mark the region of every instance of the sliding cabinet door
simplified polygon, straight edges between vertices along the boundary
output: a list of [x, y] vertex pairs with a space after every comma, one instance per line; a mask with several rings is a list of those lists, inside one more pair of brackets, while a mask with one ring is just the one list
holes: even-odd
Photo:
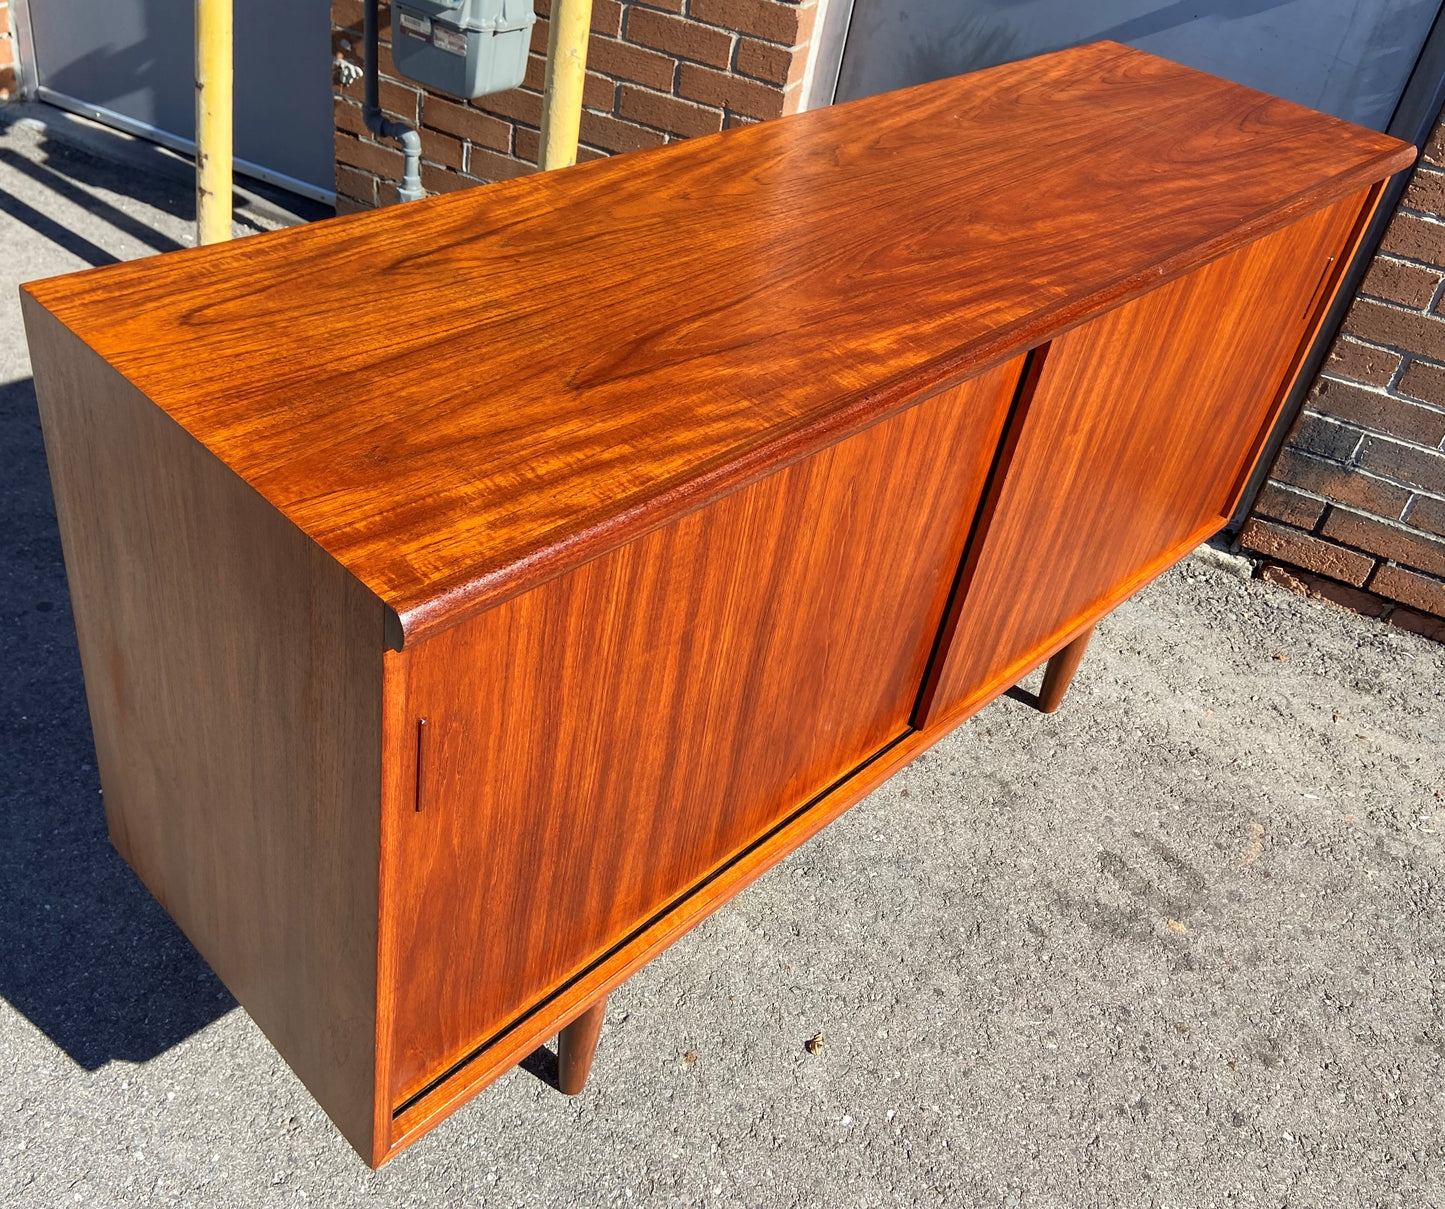
[[1013, 683], [1070, 637], [1222, 526], [1333, 285], [1373, 192], [1319, 211], [1062, 335], [1039, 351], [950, 614], [944, 645], [920, 708], [919, 725], [966, 712]]
[[393, 824], [400, 857], [392, 876], [396, 998], [391, 1101], [400, 1105], [448, 1068], [477, 1054], [522, 1011], [535, 1007], [799, 808], [905, 733], [1021, 368], [1018, 360], [914, 405], [863, 432], [423, 643], [406, 656], [407, 735], [418, 735], [417, 801], [402, 803]]

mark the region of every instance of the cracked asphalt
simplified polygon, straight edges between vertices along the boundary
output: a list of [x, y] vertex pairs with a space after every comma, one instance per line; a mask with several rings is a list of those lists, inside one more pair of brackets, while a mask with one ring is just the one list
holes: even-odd
[[5, 669], [0, 692], [0, 1193], [4, 1205], [433, 1206], [1392, 1206], [1445, 1206], [1445, 932], [1445, 646], [1247, 577], [1249, 566], [1212, 553], [1189, 558], [1103, 622], [1062, 711], [1044, 718], [1020, 694], [997, 701], [633, 978], [613, 996], [590, 1086], [571, 1101], [519, 1068], [378, 1173], [369, 1172], [107, 843], [61, 559], [15, 293], [17, 282], [188, 242], [190, 199], [184, 184], [68, 147], [21, 123], [0, 129], [0, 587]]

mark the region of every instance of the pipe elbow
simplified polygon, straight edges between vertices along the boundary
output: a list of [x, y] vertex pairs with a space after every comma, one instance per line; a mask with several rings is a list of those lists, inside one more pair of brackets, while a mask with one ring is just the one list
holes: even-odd
[[370, 133], [380, 138], [390, 139], [399, 143], [404, 153], [403, 179], [398, 188], [398, 199], [402, 201], [418, 200], [426, 195], [420, 179], [421, 140], [418, 131], [405, 124], [389, 120], [382, 114], [378, 100], [378, 0], [364, 0], [364, 61], [365, 99], [362, 109], [363, 122]]
[[398, 142], [406, 153], [420, 154], [421, 144], [419, 133], [408, 125], [387, 119], [380, 110], [367, 108], [363, 110], [363, 116], [366, 127], [372, 134]]

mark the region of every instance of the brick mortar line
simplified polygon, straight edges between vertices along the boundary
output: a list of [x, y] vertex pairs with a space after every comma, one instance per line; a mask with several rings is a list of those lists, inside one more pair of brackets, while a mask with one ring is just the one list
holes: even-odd
[[[1445, 267], [1438, 263], [1418, 259], [1399, 252], [1381, 250], [1377, 252], [1375, 256], [1371, 258], [1370, 267], [1381, 260], [1385, 260], [1414, 267], [1418, 267], [1437, 272], [1445, 272]], [[1445, 220], [1435, 225], [1445, 226]], [[1378, 298], [1378, 295], [1366, 295], [1372, 298]], [[1402, 304], [1391, 302], [1391, 305], [1398, 306]], [[1391, 300], [1382, 298], [1381, 301], [1390, 302]], [[1424, 216], [1411, 214], [1418, 218]]]
[[[1288, 571], [1292, 569], [1309, 576], [1342, 586], [1352, 592], [1366, 596], [1384, 606], [1382, 611], [1372, 619], [1394, 626], [1398, 629], [1408, 629], [1390, 620], [1397, 612], [1413, 616], [1422, 616], [1435, 619], [1440, 616], [1413, 605], [1398, 601], [1368, 586], [1380, 572], [1378, 568], [1367, 584], [1357, 588], [1320, 573], [1297, 567], [1282, 560], [1272, 560], [1277, 565]], [[1320, 595], [1319, 598], [1359, 614], [1360, 612], [1344, 602]]]
[[1437, 414], [1445, 415], [1445, 404], [1439, 404], [1426, 400], [1418, 399], [1411, 395], [1400, 393], [1397, 389], [1390, 386], [1377, 386], [1373, 384], [1356, 382], [1350, 379], [1341, 377], [1334, 371], [1322, 371], [1318, 378], [1343, 386], [1362, 391], [1382, 398], [1405, 402]]
[[1436, 270], [1442, 272], [1441, 280], [1434, 290], [1424, 313], [1429, 314], [1436, 313], [1436, 308], [1440, 303], [1442, 296], [1445, 296], [1445, 270]]
[[[1256, 577], [1264, 578], [1263, 571], [1270, 566], [1276, 566], [1288, 573], [1306, 588], [1305, 594], [1349, 610], [1359, 616], [1369, 616], [1340, 601], [1310, 591], [1306, 577], [1322, 580], [1368, 597], [1384, 606], [1383, 611], [1374, 619], [1387, 624], [1390, 616], [1397, 610], [1410, 608], [1367, 587], [1378, 572], [1378, 568], [1363, 585], [1357, 587], [1318, 572], [1270, 555], [1264, 555], [1266, 562]], [[1285, 585], [1275, 585], [1289, 589]]]
[[[1348, 330], [1348, 315], [1335, 340], [1346, 339], [1368, 348], [1392, 354], [1402, 359], [1401, 363], [1393, 373], [1385, 388], [1397, 397], [1413, 402], [1425, 402], [1399, 391], [1399, 382], [1412, 364], [1419, 362], [1431, 368], [1445, 370], [1445, 360], [1437, 360], [1417, 351], [1401, 346], [1391, 345], [1359, 335]], [[1347, 377], [1337, 370], [1322, 370], [1320, 375], [1348, 385], [1369, 388], [1371, 384]], [[1445, 323], [1445, 316], [1427, 316], [1420, 312], [1404, 311], [1403, 313], [1437, 319]], [[1370, 301], [1388, 305], [1385, 300], [1369, 296]]]
[[[1387, 259], [1392, 263], [1416, 267], [1428, 268], [1441, 276], [1441, 280], [1432, 290], [1429, 300], [1422, 308], [1412, 309], [1408, 312], [1421, 317], [1445, 319], [1444, 315], [1434, 309], [1438, 304], [1441, 296], [1445, 291], [1445, 268], [1426, 264], [1397, 257], [1386, 257], [1382, 255], [1376, 257], [1371, 265]], [[1371, 292], [1362, 285], [1355, 297], [1370, 301], [1397, 307], [1402, 305], [1384, 295]]]
[[[1445, 495], [1409, 484], [1401, 483], [1363, 468], [1356, 468], [1297, 449], [1290, 449], [1294, 455], [1312, 460], [1326, 466], [1362, 478], [1372, 480], [1389, 486], [1402, 488], [1411, 493], [1411, 499], [1406, 507], [1412, 507], [1417, 496], [1445, 502]], [[1351, 505], [1302, 486], [1271, 477], [1269, 481], [1276, 486], [1313, 499], [1347, 508]], [[1402, 516], [1398, 521], [1405, 523]], [[1372, 512], [1367, 515], [1380, 515]]]
[[[1332, 508], [1368, 520], [1373, 520], [1400, 531], [1407, 536], [1423, 537], [1430, 541], [1445, 545], [1445, 538], [1411, 527], [1399, 520], [1390, 520], [1348, 505], [1331, 503]], [[1344, 548], [1355, 550], [1378, 560], [1396, 561], [1392, 557], [1376, 551], [1370, 551], [1361, 547], [1353, 546], [1335, 537], [1311, 533]], [[1428, 576], [1433, 577], [1433, 573], [1420, 571], [1415, 568], [1407, 568]]]
[[1445, 272], [1445, 268], [1440, 265], [1429, 262], [1419, 261], [1402, 253], [1391, 251], [1380, 250], [1372, 257], [1370, 267], [1382, 261], [1426, 268], [1435, 272]]
[[1431, 572], [1423, 571], [1399, 562], [1399, 560], [1381, 555], [1374, 555], [1380, 562], [1365, 583], [1369, 585], [1382, 570], [1389, 569], [1399, 570], [1434, 583], [1438, 583], [1445, 587], [1445, 578]]
[[[1390, 345], [1354, 333], [1342, 326], [1339, 333], [1339, 338], [1345, 338], [1370, 348], [1399, 355], [1423, 362], [1433, 367], [1445, 369], [1445, 361], [1433, 359], [1424, 354], [1399, 346]], [[1321, 371], [1328, 374], [1339, 374], [1337, 370]], [[1405, 311], [1404, 313], [1418, 316], [1418, 312]], [[1344, 379], [1354, 385], [1354, 379]], [[1441, 321], [1445, 323], [1445, 316], [1440, 316]], [[1371, 296], [1370, 301], [1378, 301]]]
[[[733, 64], [741, 37], [736, 31], [712, 25], [694, 18], [652, 9], [644, 10], [660, 15], [694, 23], [710, 31], [729, 34], [732, 40], [728, 52], [729, 67], [722, 68], [678, 51], [662, 49], [640, 41], [634, 41], [629, 38], [630, 20], [634, 5], [624, 3], [624, 16], [621, 34], [613, 39], [628, 46], [675, 59], [678, 67], [674, 69], [673, 87], [676, 88], [678, 81], [678, 71], [683, 63], [730, 73], [734, 72]], [[626, 83], [639, 83], [631, 80]]]
[[[1276, 524], [1287, 526], [1297, 531], [1346, 548], [1343, 543], [1323, 534], [1322, 529], [1328, 517], [1330, 508], [1336, 507], [1349, 508], [1345, 504], [1330, 497], [1321, 495], [1314, 491], [1287, 483], [1276, 481], [1272, 483], [1277, 489], [1292, 493], [1326, 505], [1319, 516], [1310, 528], [1306, 529], [1299, 525], [1276, 517], [1266, 516], [1262, 518]], [[1376, 513], [1362, 512], [1362, 514], [1384, 522], [1388, 519]], [[1379, 558], [1384, 556], [1375, 553], [1372, 557]]]
[[[1339, 462], [1343, 469], [1351, 470], [1355, 469], [1351, 465], [1358, 453], [1368, 431], [1359, 425], [1317, 412], [1307, 406], [1303, 411], [1303, 415], [1343, 428], [1358, 432], [1359, 435], [1348, 456]], [[1332, 461], [1336, 459], [1325, 459]]]
[[[1413, 357], [1406, 351], [1366, 341], [1358, 341], [1367, 347], [1374, 348], [1394, 354], [1398, 357], [1398, 364], [1391, 374], [1384, 388], [1389, 392], [1398, 393], [1400, 384], [1409, 368], [1413, 363]], [[1355, 383], [1350, 379], [1339, 379], [1350, 384], [1365, 386], [1369, 384], [1361, 383]], [[1329, 376], [1325, 371], [1321, 371], [1321, 377]]]
[[[1359, 554], [1375, 563], [1362, 585], [1351, 585], [1317, 571], [1310, 572], [1356, 590], [1366, 589], [1383, 566], [1389, 566], [1432, 581], [1445, 584], [1445, 579], [1430, 572], [1402, 563], [1394, 557], [1345, 542], [1336, 537], [1324, 534], [1316, 529], [1307, 530], [1290, 522], [1271, 517], [1252, 518], [1263, 523], [1323, 542], [1343, 550]], [[1388, 522], [1371, 514], [1341, 505], [1333, 505], [1367, 519], [1373, 519], [1399, 527], [1398, 522]], [[1260, 549], [1258, 553], [1267, 558], [1276, 559], [1274, 555]]]
[[[751, 40], [790, 51], [797, 48], [795, 44], [784, 42], [758, 34], [748, 32], [744, 33], [728, 27], [716, 25], [701, 18], [693, 16], [689, 13], [681, 14], [668, 13], [664, 10], [649, 10], [680, 18], [698, 25], [709, 30], [725, 32], [734, 36], [735, 40], [740, 40], [745, 37]], [[629, 3], [624, 3], [624, 8], [630, 10], [633, 6]], [[800, 9], [802, 4], [789, 6]]]
[[[1395, 211], [1395, 215], [1404, 214], [1421, 219], [1433, 225], [1445, 227], [1445, 217], [1432, 211], [1418, 209], [1406, 205], [1402, 202]], [[1395, 253], [1386, 253], [1390, 255], [1398, 255]]]
[[[1410, 308], [1392, 300], [1376, 298], [1371, 295], [1370, 300], [1391, 310], [1418, 318], [1422, 315], [1421, 311]], [[1438, 320], [1445, 324], [1445, 317], [1439, 316], [1428, 316]], [[1445, 271], [1439, 266], [1429, 266], [1439, 271]], [[1349, 329], [1342, 329], [1347, 335]], [[1445, 223], [1442, 223], [1442, 229], [1445, 229]]]
[[1387, 392], [1398, 394], [1401, 383], [1410, 366], [1414, 363], [1412, 357], [1404, 351], [1399, 352], [1399, 363], [1391, 374], [1386, 386]]
[[[1362, 436], [1368, 435], [1384, 441], [1403, 446], [1414, 451], [1436, 454], [1445, 453], [1445, 444], [1430, 447], [1404, 438], [1396, 437], [1350, 420], [1344, 420], [1317, 411], [1308, 405], [1302, 414], [1342, 427], [1358, 430]], [[1358, 452], [1358, 447], [1351, 456]]]
[[[1323, 532], [1333, 509], [1339, 508], [1392, 525], [1406, 527], [1410, 533], [1428, 539], [1442, 540], [1438, 534], [1411, 524], [1409, 517], [1425, 493], [1417, 493], [1408, 499], [1399, 518], [1392, 518], [1287, 482], [1272, 480], [1272, 485], [1278, 490], [1296, 495], [1324, 505], [1320, 514], [1308, 530], [1293, 522], [1265, 514], [1263, 519], [1289, 527], [1345, 549], [1356, 549]], [[1388, 557], [1377, 552], [1368, 552], [1371, 557], [1379, 559]], [[1436, 500], [1441, 497], [1427, 496]]]
[[[1371, 259], [1371, 267], [1380, 260], [1387, 260], [1411, 267], [1423, 268], [1438, 273], [1445, 273], [1445, 266], [1431, 261], [1420, 260], [1395, 252], [1381, 252]], [[1366, 294], [1363, 289], [1356, 296], [1363, 296], [1384, 302], [1398, 308], [1403, 304], [1376, 294]], [[1445, 249], [1442, 249], [1442, 255], [1445, 255]]]
[[[1366, 585], [1357, 587], [1276, 556], [1257, 552], [1264, 559], [1254, 578], [1266, 578], [1264, 572], [1272, 566], [1280, 569], [1302, 584], [1308, 597], [1314, 598], [1408, 632], [1418, 632], [1393, 620], [1396, 614], [1411, 617], [1421, 617], [1436, 621], [1441, 620], [1441, 616], [1414, 605], [1398, 601], [1368, 586], [1379, 573], [1380, 567], [1375, 571]], [[1366, 597], [1383, 607], [1378, 614], [1365, 613], [1345, 601], [1311, 590], [1309, 583], [1311, 579], [1338, 586], [1353, 594]]]
[[[625, 81], [628, 86], [655, 97], [719, 115], [725, 119], [728, 113], [727, 107], [711, 105], [680, 96], [674, 93], [668, 93], [631, 81]], [[657, 125], [645, 119], [621, 116], [619, 101], [617, 114], [608, 113], [603, 116], [615, 116], [618, 120], [647, 128], [672, 137], [678, 134], [669, 127]], [[678, 136], [686, 138], [697, 136]]]

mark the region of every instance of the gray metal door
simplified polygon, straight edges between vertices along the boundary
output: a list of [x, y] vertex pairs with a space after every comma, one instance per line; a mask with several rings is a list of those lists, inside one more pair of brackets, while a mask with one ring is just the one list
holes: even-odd
[[1174, 0], [1162, 4], [1146, 0], [854, 0], [835, 97], [847, 100], [1100, 39], [1119, 41], [1377, 129], [1385, 129], [1440, 5], [1438, 0]]
[[[39, 97], [61, 106], [180, 149], [191, 151], [194, 134], [194, 0], [27, 0]], [[235, 151], [238, 170], [321, 200], [331, 200], [334, 188], [329, 3], [325, 0], [237, 0], [235, 7]]]

